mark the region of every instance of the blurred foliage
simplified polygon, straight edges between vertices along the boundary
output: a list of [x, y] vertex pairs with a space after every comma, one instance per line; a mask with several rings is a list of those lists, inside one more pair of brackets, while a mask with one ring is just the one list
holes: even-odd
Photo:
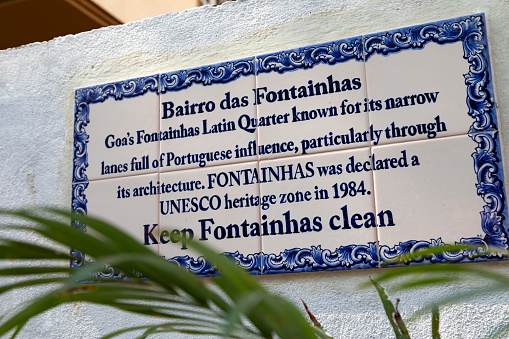
[[[138, 338], [146, 338], [153, 334], [175, 332], [197, 335], [210, 335], [228, 338], [330, 338], [302, 300], [311, 324], [293, 304], [263, 288], [256, 280], [226, 257], [195, 241], [189, 242], [189, 247], [199, 253], [218, 269], [220, 275], [205, 279], [195, 275], [173, 263], [163, 260], [155, 253], [128, 235], [102, 220], [57, 209], [40, 210], [0, 211], [2, 217], [14, 217], [12, 224], [2, 225], [3, 233], [14, 237], [0, 237], [0, 259], [18, 262], [0, 269], [0, 276], [14, 278], [15, 282], [0, 286], [0, 294], [31, 286], [42, 286], [46, 293], [29, 301], [21, 308], [4, 314], [0, 323], [0, 336], [10, 334], [13, 339], [31, 318], [59, 305], [74, 302], [85, 302], [102, 305], [146, 316], [152, 321], [148, 325], [123, 328], [102, 337], [111, 338], [127, 333]], [[407, 321], [413, 321], [427, 314], [432, 316], [432, 338], [439, 339], [439, 308], [471, 298], [509, 290], [509, 276], [476, 265], [454, 264], [433, 264], [391, 268], [371, 281], [378, 293], [388, 319], [397, 339], [411, 338], [406, 325], [398, 309], [399, 299], [393, 305], [381, 285], [397, 279], [391, 286], [392, 291], [412, 291], [419, 288], [447, 284], [464, 283], [470, 277], [480, 278], [490, 282], [436, 300], [415, 312]], [[431, 248], [413, 253], [388, 264], [399, 264], [446, 252], [473, 250], [470, 246], [457, 245]], [[77, 259], [70, 254], [70, 247], [94, 261], [83, 263], [80, 268], [71, 268], [69, 262]], [[490, 338], [506, 338], [509, 331], [509, 324], [503, 323], [486, 336]], [[121, 279], [104, 278], [100, 272], [112, 266], [126, 277]], [[75, 225], [86, 225], [86, 233], [70, 226], [72, 220]], [[509, 254], [497, 248], [493, 251], [497, 256]], [[19, 241], [23, 234], [32, 237], [31, 241]], [[34, 232], [40, 238], [33, 242]]]
[[[147, 316], [153, 321], [149, 325], [123, 328], [102, 338], [111, 338], [126, 333], [141, 339], [157, 333], [179, 332], [197, 335], [213, 335], [228, 338], [329, 338], [321, 328], [312, 325], [294, 305], [281, 297], [268, 292], [255, 279], [224, 256], [215, 253], [198, 242], [189, 242], [189, 247], [200, 253], [222, 273], [210, 279], [200, 278], [174, 264], [161, 259], [158, 255], [115, 227], [101, 220], [56, 209], [45, 209], [34, 211], [2, 211], [0, 215], [15, 218], [11, 224], [1, 226], [19, 239], [22, 232], [37, 233], [44, 241], [28, 242], [3, 237], [0, 241], [0, 258], [7, 260], [24, 259], [9, 267], [0, 269], [0, 277], [17, 277], [16, 282], [1, 286], [0, 293], [30, 286], [44, 286], [46, 293], [29, 301], [22, 309], [3, 316], [0, 328], [0, 336], [10, 334], [13, 339], [31, 318], [61, 304], [75, 302], [85, 302], [102, 305]], [[69, 252], [70, 247], [94, 259], [78, 268], [70, 268], [69, 261], [74, 259]], [[105, 279], [96, 273], [110, 266], [114, 267], [126, 275], [126, 279]], [[70, 226], [72, 218], [75, 223], [86, 225], [87, 233]], [[38, 245], [53, 242], [52, 246]]]
[[[509, 275], [500, 273], [473, 264], [455, 264], [440, 263], [436, 264], [407, 266], [388, 269], [376, 278], [370, 280], [378, 292], [386, 313], [397, 339], [404, 338], [410, 338], [405, 323], [400, 314], [397, 307], [400, 300], [396, 298], [396, 307], [390, 301], [380, 283], [388, 284], [391, 280], [397, 280], [391, 284], [391, 290], [395, 292], [400, 291], [414, 291], [420, 288], [439, 286], [446, 284], [454, 284], [463, 285], [468, 282], [476, 282], [471, 287], [442, 297], [427, 304], [409, 316], [407, 321], [411, 322], [421, 318], [426, 315], [431, 315], [432, 325], [432, 339], [439, 339], [439, 312], [440, 308], [465, 301], [469, 299], [509, 291]], [[485, 254], [492, 253], [494, 257], [509, 256], [508, 252], [499, 248], [488, 248], [480, 250], [476, 247], [464, 245], [447, 245], [439, 247], [429, 248], [409, 253], [395, 261], [386, 263], [388, 265], [407, 263], [413, 260], [418, 261], [425, 257], [461, 251], [468, 251]], [[509, 323], [502, 323], [486, 334], [486, 338], [507, 338], [509, 331]], [[364, 286], [370, 285], [367, 282]]]

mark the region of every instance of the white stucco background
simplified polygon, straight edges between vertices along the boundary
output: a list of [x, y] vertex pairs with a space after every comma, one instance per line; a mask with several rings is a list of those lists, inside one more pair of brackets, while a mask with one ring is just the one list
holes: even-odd
[[[482, 12], [486, 13], [500, 127], [508, 160], [509, 145], [509, 46], [509, 0], [250, 0], [227, 3], [216, 8], [203, 7], [118, 26], [105, 28], [0, 52], [0, 208], [15, 208], [51, 204], [64, 207], [70, 206], [71, 191], [73, 119], [73, 97], [75, 88], [212, 63], [373, 32]], [[358, 285], [381, 272], [373, 269], [318, 273], [275, 275], [256, 278], [272, 291], [282, 294], [297, 303], [303, 299], [334, 338], [392, 338], [393, 334], [380, 302], [373, 288], [359, 290]], [[145, 319], [105, 308], [83, 304], [61, 306], [32, 320], [21, 333], [20, 338], [97, 338], [121, 327], [146, 323]], [[497, 325], [509, 321], [509, 293], [487, 294], [472, 301], [443, 309], [441, 317], [442, 338], [480, 338]], [[389, 295], [401, 298], [400, 309], [405, 315], [434, 298], [466, 289], [472, 284], [483, 285], [481, 280], [457, 286], [446, 285], [412, 293], [393, 292]], [[39, 293], [38, 289], [26, 289], [0, 298], [0, 313], [17, 309], [22, 302]], [[410, 326], [411, 336], [417, 338], [431, 337], [430, 320], [426, 318]], [[475, 265], [506, 273], [508, 261]]]

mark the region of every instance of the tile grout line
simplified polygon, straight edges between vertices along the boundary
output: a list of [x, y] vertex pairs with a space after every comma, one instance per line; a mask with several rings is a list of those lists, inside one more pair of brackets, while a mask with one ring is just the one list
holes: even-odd
[[[289, 159], [337, 152], [346, 152], [363, 148], [375, 148], [388, 146], [392, 146], [398, 144], [404, 144], [418, 142], [440, 141], [445, 139], [464, 136], [467, 137], [482, 133], [493, 133], [500, 132], [499, 128], [487, 131], [478, 131], [471, 133], [457, 133], [443, 136], [439, 136], [430, 139], [428, 138], [424, 139], [408, 140], [400, 142], [394, 142], [383, 144], [379, 144], [375, 146], [371, 144], [349, 148], [333, 150], [329, 150], [321, 152], [294, 155], [270, 158], [266, 159], [260, 159], [259, 155], [257, 155], [257, 159], [235, 162], [210, 165], [207, 165], [203, 167], [195, 167], [178, 169], [174, 170], [162, 171], [158, 167], [158, 171], [154, 171], [143, 173], [139, 173], [127, 175], [121, 175], [102, 178], [98, 178], [81, 181], [73, 181], [72, 184], [77, 184], [85, 182], [96, 182], [105, 180], [126, 178], [131, 177], [147, 175], [158, 173], [171, 173], [204, 168], [210, 168], [260, 161], [269, 161], [283, 159]], [[161, 144], [159, 141], [159, 150], [161, 153]]]
[[[368, 81], [369, 83], [368, 75], [366, 54], [365, 45], [365, 35], [362, 35], [361, 41], [362, 41], [363, 64], [365, 81], [366, 86], [365, 95], [369, 102], [369, 90]], [[379, 228], [377, 224], [375, 227], [375, 240], [377, 263], [377, 268], [381, 268], [380, 255], [380, 239]], [[375, 174], [372, 168], [370, 175], [372, 182], [372, 208], [376, 216], [377, 209], [376, 198], [376, 191]], [[370, 141], [369, 146], [369, 153], [372, 158], [373, 155], [373, 143], [374, 142]], [[368, 131], [372, 123], [371, 118], [371, 111], [368, 111]]]
[[[162, 103], [161, 96], [161, 73], [158, 73], [158, 108], [157, 113], [158, 111], [157, 119], [158, 117], [159, 133], [161, 130], [161, 107]], [[160, 202], [162, 198], [161, 196], [161, 192], [158, 192], [158, 199], [156, 204], [156, 208], [158, 227], [158, 236], [160, 239], [161, 231], [161, 217], [160, 212], [158, 207]], [[161, 182], [161, 166], [159, 166], [157, 176], [159, 185]], [[160, 157], [162, 146], [162, 140], [159, 140], [158, 143], [159, 148], [158, 151]], [[160, 243], [158, 243], [158, 256], [161, 257], [161, 252]]]
[[[255, 77], [254, 81], [255, 91], [258, 86], [258, 61], [257, 63], [258, 57], [254, 55], [254, 77]], [[258, 209], [258, 219], [260, 231], [261, 231], [262, 215], [262, 206], [263, 205], [259, 204]], [[264, 252], [263, 238], [260, 232], [259, 239], [259, 244], [260, 256], [262, 256]], [[260, 138], [260, 129], [256, 127], [256, 146], [255, 151], [258, 146]], [[261, 161], [259, 153], [257, 152], [256, 161], [256, 165], [259, 174], [260, 172], [260, 163]], [[260, 105], [255, 105], [256, 109], [256, 118], [258, 122], [260, 115]], [[259, 199], [261, 199], [261, 184], [259, 181], [257, 184], [257, 191]], [[264, 264], [263, 260], [260, 260], [260, 275], [264, 275]]]

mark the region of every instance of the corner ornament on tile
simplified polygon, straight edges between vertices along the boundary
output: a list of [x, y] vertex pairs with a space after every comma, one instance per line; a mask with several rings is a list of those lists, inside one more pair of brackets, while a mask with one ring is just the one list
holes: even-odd
[[194, 83], [206, 85], [211, 85], [215, 83], [227, 83], [243, 75], [244, 76], [250, 75], [254, 73], [254, 64], [253, 59], [243, 59], [232, 62], [227, 62], [224, 64], [219, 65], [202, 67], [197, 69], [187, 70], [161, 74], [161, 93], [164, 93], [168, 91], [178, 91], [186, 88], [190, 86]]
[[[71, 205], [72, 211], [78, 214], [83, 215], [87, 215], [87, 201], [86, 196], [84, 193], [88, 186], [88, 182], [80, 182], [82, 183], [73, 184], [72, 193], [72, 200]], [[71, 247], [70, 253], [73, 258], [70, 262], [70, 267], [79, 267], [83, 265], [85, 259], [84, 254], [72, 248]], [[86, 231], [86, 226], [76, 220], [72, 220], [72, 227], [84, 232]]]
[[111, 97], [118, 101], [128, 98], [142, 95], [148, 91], [157, 92], [158, 88], [158, 74], [153, 76], [143, 77], [112, 83], [95, 86], [76, 90], [75, 95], [74, 132], [73, 153], [74, 157], [73, 162], [73, 182], [80, 182], [88, 180], [86, 173], [88, 165], [87, 143], [89, 142], [89, 136], [86, 131], [86, 127], [90, 121], [89, 118], [89, 105], [102, 102]]
[[358, 37], [338, 42], [334, 42], [296, 49], [291, 51], [282, 52], [260, 56], [256, 58], [257, 68], [257, 73], [271, 72], [273, 70], [282, 73], [301, 68], [311, 68], [316, 65], [322, 63], [332, 65], [353, 59], [359, 61], [363, 61], [362, 39]]
[[494, 101], [491, 95], [491, 83], [489, 71], [489, 58], [487, 50], [487, 39], [484, 28], [484, 15], [477, 15], [458, 21], [447, 21], [441, 25], [435, 24], [429, 24], [399, 29], [383, 34], [375, 34], [366, 36], [364, 42], [365, 60], [376, 53], [386, 55], [406, 49], [422, 49], [427, 43], [434, 42], [441, 44], [462, 42], [464, 54], [463, 58], [468, 60], [470, 64], [468, 73], [464, 75], [467, 92], [467, 104], [469, 108], [468, 114], [476, 121], [470, 127], [470, 133], [486, 131], [496, 128], [496, 116], [493, 111]]
[[[496, 141], [498, 132], [470, 134], [470, 137], [477, 145], [472, 157], [474, 161], [474, 168], [477, 178], [477, 193], [485, 202], [484, 210], [480, 212], [482, 231], [486, 234], [476, 237], [462, 238], [454, 244], [474, 246], [475, 249], [429, 255], [413, 261], [419, 263], [427, 261], [432, 262], [458, 262], [466, 260], [483, 260], [497, 258], [502, 259], [508, 246], [507, 236], [503, 221], [507, 219], [505, 201], [505, 194], [503, 186], [503, 173], [499, 165], [501, 157]], [[380, 259], [385, 262], [392, 261], [399, 256], [415, 252], [421, 249], [441, 247], [445, 245], [441, 238], [428, 240], [412, 240], [401, 242], [392, 248], [386, 245], [380, 246]], [[503, 250], [497, 253], [497, 248]], [[403, 263], [410, 264], [409, 260]]]

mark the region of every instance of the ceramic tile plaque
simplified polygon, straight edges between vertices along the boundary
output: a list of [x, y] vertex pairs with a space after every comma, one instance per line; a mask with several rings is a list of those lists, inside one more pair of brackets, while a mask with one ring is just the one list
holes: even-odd
[[[473, 244], [478, 249], [427, 257], [406, 264], [479, 261], [502, 258], [482, 251], [489, 246], [507, 249], [507, 210], [498, 129], [484, 15], [480, 14], [361, 36], [210, 65], [78, 89], [75, 98], [73, 198], [71, 207], [77, 212], [99, 216], [114, 223], [165, 259], [203, 276], [215, 274], [215, 270], [185, 244], [190, 238], [206, 243], [254, 274], [264, 274], [377, 267], [396, 256], [423, 248], [454, 244]], [[89, 259], [74, 250], [77, 260], [71, 264], [78, 267]]]

